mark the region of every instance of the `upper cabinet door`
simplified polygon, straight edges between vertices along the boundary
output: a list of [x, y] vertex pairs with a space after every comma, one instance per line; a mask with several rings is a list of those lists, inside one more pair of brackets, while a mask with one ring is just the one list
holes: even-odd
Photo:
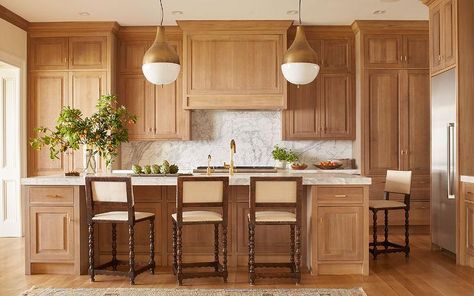
[[404, 38], [405, 54], [404, 58], [405, 66], [408, 68], [429, 68], [429, 35], [424, 34], [420, 35], [406, 35]]
[[124, 40], [120, 42], [119, 49], [119, 69], [120, 73], [140, 74], [142, 71], [143, 58], [145, 53], [151, 45], [152, 42], [147, 40]]
[[430, 53], [431, 59], [431, 67], [433, 72], [435, 72], [441, 68], [442, 64], [442, 53], [441, 45], [442, 47], [441, 38], [441, 11], [440, 6], [436, 6], [431, 9], [430, 14], [430, 31], [431, 55]]
[[[53, 72], [37, 72], [31, 73], [30, 84], [29, 120], [30, 130], [30, 137], [36, 137], [34, 129], [41, 126], [49, 128], [53, 128], [56, 124], [56, 119], [61, 111], [62, 107], [66, 105], [68, 100], [68, 73], [57, 71]], [[60, 154], [58, 159], [51, 160], [48, 148], [39, 151], [33, 150], [30, 146], [29, 174], [33, 176], [38, 175], [51, 175], [64, 173], [67, 169], [67, 161], [65, 155]]]
[[68, 38], [64, 37], [39, 37], [35, 38], [31, 38], [30, 41], [31, 42], [30, 49], [30, 63], [29, 65], [31, 70], [64, 70], [68, 68]]
[[388, 169], [398, 170], [400, 165], [399, 160], [399, 102], [401, 87], [401, 75], [399, 70], [369, 70], [366, 75], [367, 91], [368, 98], [364, 105], [362, 117], [364, 121], [365, 128], [368, 132], [365, 137], [364, 161], [367, 175], [385, 175]]
[[399, 68], [403, 67], [403, 35], [383, 34], [374, 34], [372, 35], [367, 35], [365, 45], [365, 66], [369, 68]]
[[421, 175], [430, 175], [430, 156], [429, 152], [430, 142], [430, 109], [430, 83], [428, 70], [409, 70], [404, 73], [402, 89], [406, 92], [403, 97], [405, 101], [401, 105], [401, 126], [402, 134], [401, 144], [402, 148], [401, 152], [401, 156], [403, 164], [403, 169], [413, 171], [414, 174]]
[[106, 69], [107, 63], [107, 41], [106, 37], [71, 37], [69, 40], [69, 67], [72, 69]]
[[298, 86], [289, 83], [288, 108], [283, 114], [285, 117], [283, 124], [283, 138], [286, 140], [302, 140], [317, 139], [321, 137], [321, 122], [320, 93], [321, 80], [319, 77], [310, 84]]
[[455, 1], [451, 0], [446, 0], [441, 4], [442, 18], [442, 27], [443, 41], [443, 48], [442, 57], [443, 55], [444, 68], [454, 65], [456, 61], [456, 12]]
[[347, 139], [355, 139], [355, 119], [353, 111], [355, 107], [353, 93], [351, 78], [351, 74], [321, 74], [321, 107], [322, 112], [321, 116], [322, 124], [322, 138], [332, 138], [336, 139], [340, 138]]
[[322, 61], [320, 66], [322, 71], [339, 71], [337, 72], [344, 71], [350, 72], [352, 69], [352, 56], [353, 52], [351, 46], [352, 48], [352, 40], [346, 39], [327, 39], [322, 41]]

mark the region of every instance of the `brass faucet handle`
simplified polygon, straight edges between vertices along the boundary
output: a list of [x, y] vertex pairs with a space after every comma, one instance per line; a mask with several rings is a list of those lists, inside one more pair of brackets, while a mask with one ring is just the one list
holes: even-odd
[[224, 165], [223, 165], [225, 169], [229, 169], [230, 168], [230, 164], [228, 164], [225, 162], [224, 161]]

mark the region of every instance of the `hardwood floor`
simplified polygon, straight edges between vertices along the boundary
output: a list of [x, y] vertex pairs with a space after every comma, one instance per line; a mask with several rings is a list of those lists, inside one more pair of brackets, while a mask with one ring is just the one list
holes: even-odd
[[[335, 288], [354, 287], [362, 287], [368, 295], [381, 295], [385, 296], [400, 295], [474, 295], [474, 269], [466, 267], [456, 266], [454, 259], [439, 252], [430, 250], [430, 238], [426, 235], [412, 235], [412, 253], [410, 259], [406, 260], [403, 254], [381, 255], [376, 262], [370, 260], [370, 276], [321, 276], [315, 277], [303, 273], [301, 285], [296, 286], [288, 280], [261, 280], [257, 282], [256, 288], [277, 287], [287, 288], [300, 287], [304, 288], [315, 287]], [[24, 276], [24, 240], [16, 238], [1, 238], [0, 243], [0, 263], [2, 267], [0, 271], [0, 295], [17, 295], [33, 286], [42, 287], [84, 287], [91, 288], [102, 287], [129, 287], [128, 279], [120, 277], [96, 276], [96, 283], [90, 283], [88, 276], [40, 275]], [[246, 269], [230, 271], [228, 284], [223, 284], [222, 279], [198, 279], [188, 280], [184, 282], [185, 287], [202, 288], [248, 288]], [[137, 277], [136, 287], [177, 287], [175, 277], [167, 270], [158, 270], [155, 276], [145, 273]], [[400, 235], [396, 240], [403, 240]]]

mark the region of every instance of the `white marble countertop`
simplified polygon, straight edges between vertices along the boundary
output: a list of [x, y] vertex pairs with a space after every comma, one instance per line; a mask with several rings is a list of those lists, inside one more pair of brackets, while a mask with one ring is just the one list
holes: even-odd
[[[322, 172], [312, 173], [278, 172], [280, 173], [265, 173], [239, 174], [229, 177], [229, 185], [249, 185], [251, 176], [303, 176], [303, 185], [371, 185], [371, 178], [345, 173]], [[60, 175], [56, 175], [54, 176], [44, 176], [24, 178], [20, 181], [22, 185], [67, 186], [81, 186], [85, 184], [85, 180], [84, 176], [74, 177], [68, 177]], [[142, 186], [176, 186], [177, 182], [177, 177], [132, 177], [132, 184]], [[213, 176], [228, 176], [228, 174], [213, 174]], [[112, 174], [115, 176], [123, 176], [127, 174]], [[196, 176], [205, 176], [205, 174], [193, 174]]]
[[463, 175], [465, 176], [461, 176], [460, 180], [462, 181], [460, 182], [473, 183], [474, 183], [474, 176], [467, 176]]

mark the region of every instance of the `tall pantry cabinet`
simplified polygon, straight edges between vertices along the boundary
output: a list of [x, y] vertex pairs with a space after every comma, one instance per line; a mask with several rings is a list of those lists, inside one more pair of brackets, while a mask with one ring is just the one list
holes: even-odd
[[[32, 138], [36, 134], [34, 129], [40, 126], [52, 128], [56, 125], [56, 119], [64, 106], [69, 106], [80, 109], [86, 117], [94, 112], [97, 99], [102, 95], [115, 93], [114, 76], [116, 32], [118, 31], [118, 24], [110, 22], [84, 24], [72, 23], [32, 23], [28, 32], [28, 137]], [[67, 152], [62, 154], [58, 160], [50, 160], [48, 149], [37, 151], [29, 147], [28, 156], [28, 176], [61, 174], [67, 171], [83, 171], [83, 151]], [[103, 163], [99, 161], [99, 169], [103, 169]]]
[[[410, 216], [411, 225], [424, 226], [423, 231], [429, 231], [430, 215], [430, 101], [428, 21], [356, 21], [352, 26], [356, 36], [357, 84], [357, 109], [361, 124], [357, 131], [358, 136], [354, 144], [354, 149], [362, 174], [373, 178], [370, 194], [370, 199], [382, 199], [385, 183], [386, 170], [409, 170], [413, 172], [411, 209]], [[394, 213], [389, 217], [391, 225], [403, 225], [402, 213]], [[402, 196], [394, 198], [402, 200]]]

